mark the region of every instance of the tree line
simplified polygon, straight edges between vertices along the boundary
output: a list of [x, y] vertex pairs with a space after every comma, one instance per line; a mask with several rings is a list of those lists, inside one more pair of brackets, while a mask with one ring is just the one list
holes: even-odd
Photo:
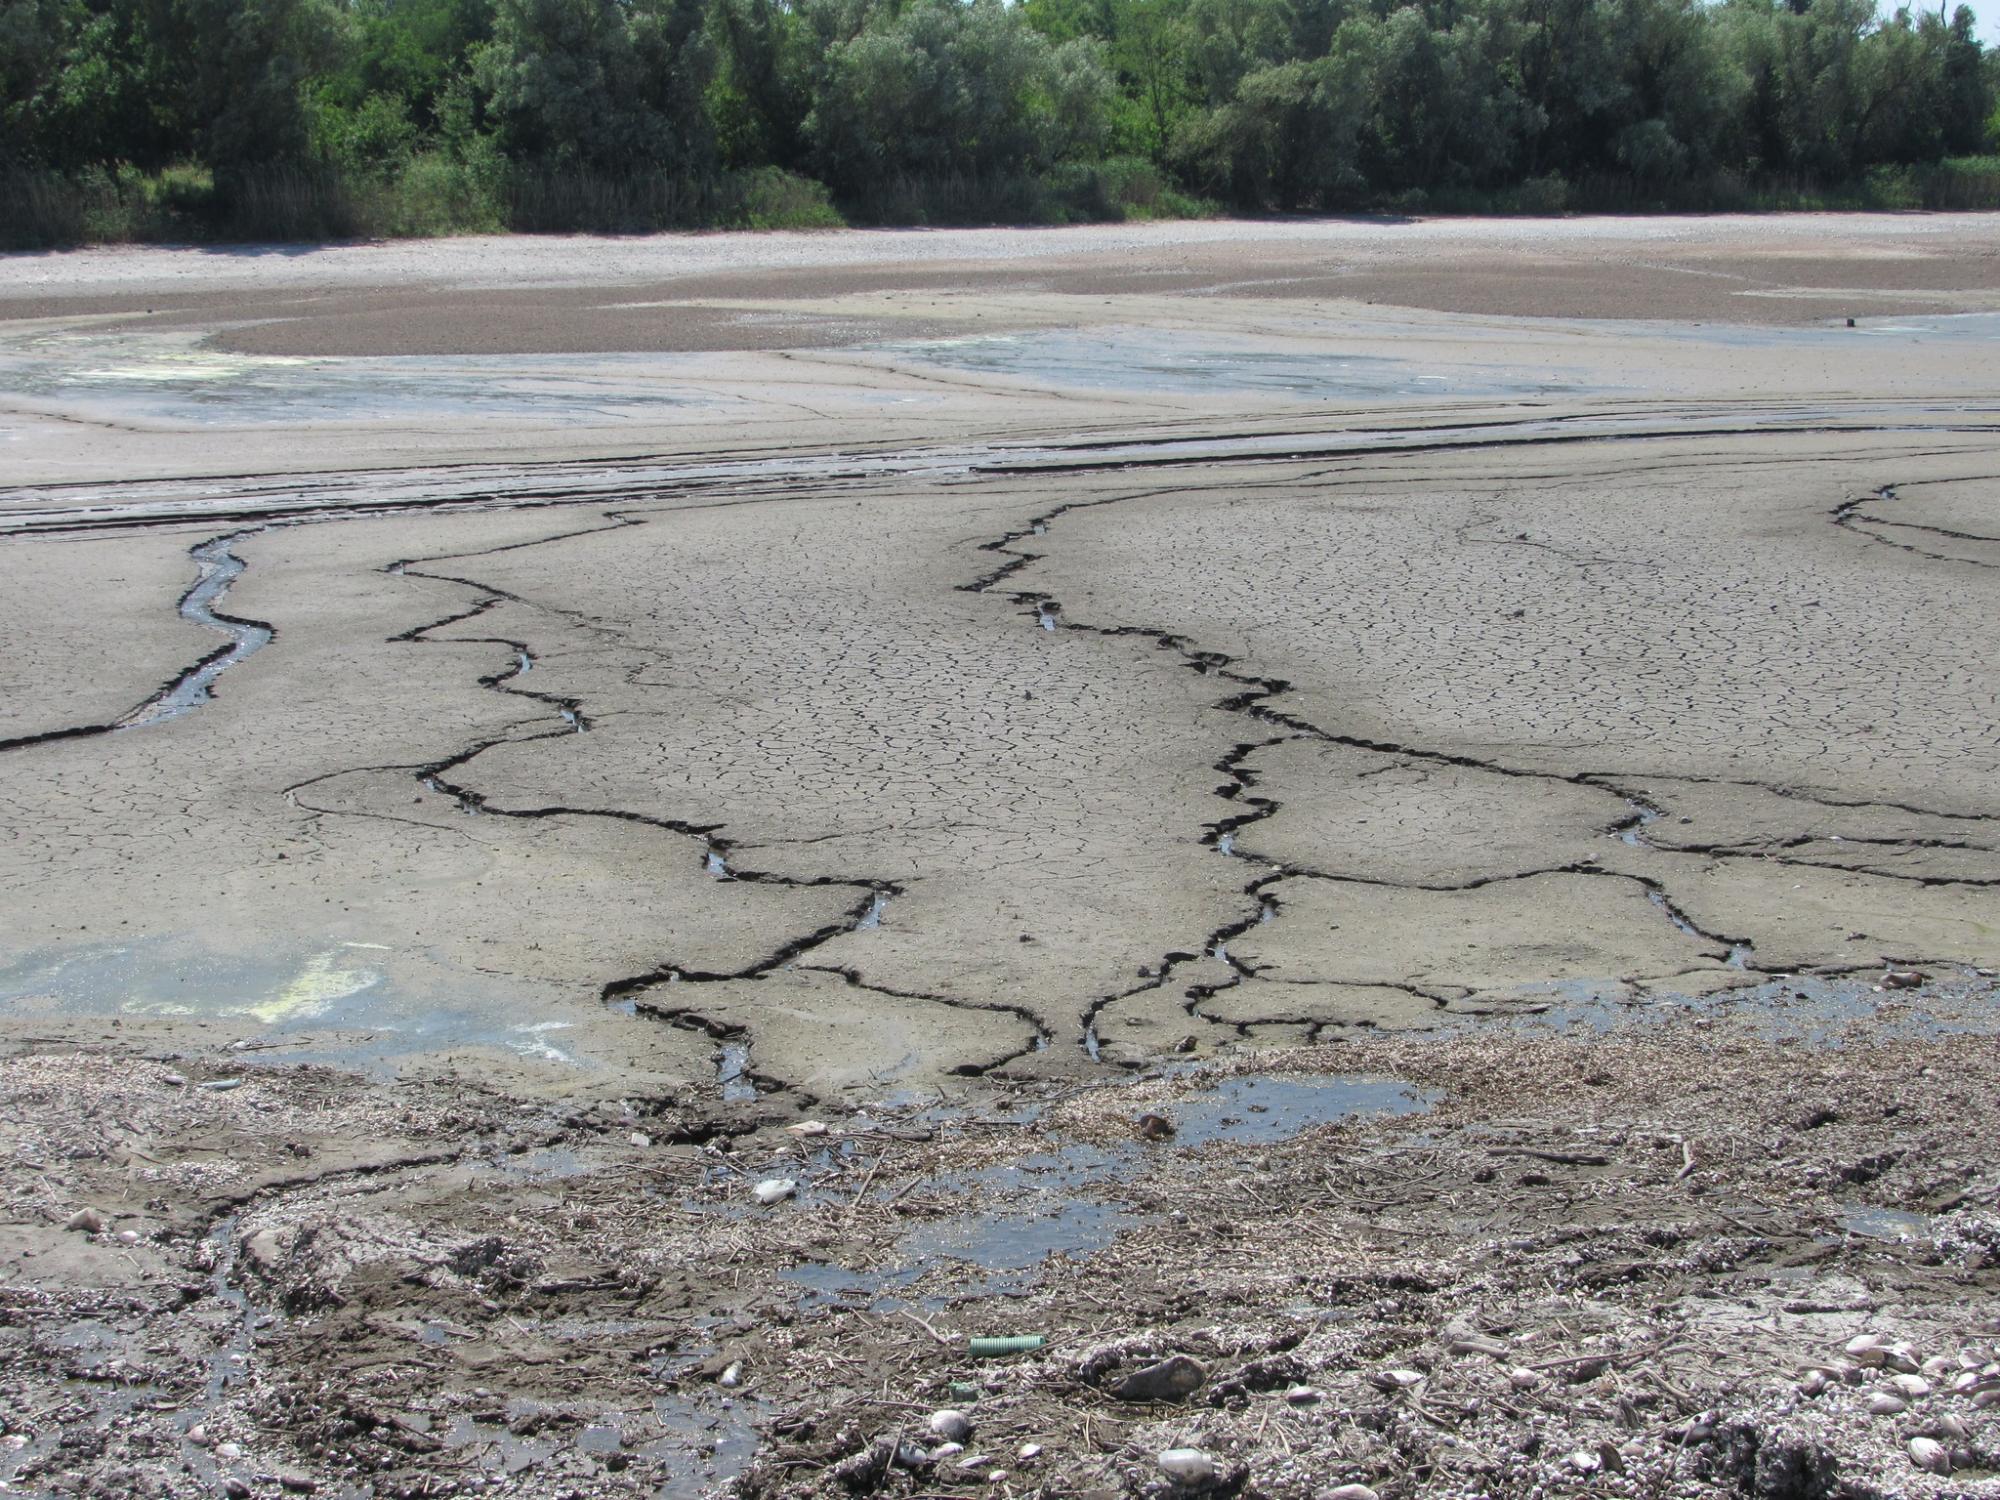
[[1867, 0], [868, 0], [0, 0], [0, 206], [14, 242], [211, 228], [408, 232], [483, 226], [645, 228], [677, 223], [1092, 216], [1238, 210], [1756, 206], [1842, 201], [1999, 203], [1999, 58], [1981, 47], [1971, 10], [1880, 13]]

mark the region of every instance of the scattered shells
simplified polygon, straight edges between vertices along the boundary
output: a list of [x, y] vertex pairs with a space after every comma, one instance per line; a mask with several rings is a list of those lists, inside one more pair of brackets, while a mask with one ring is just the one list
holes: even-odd
[[1908, 1452], [1912, 1463], [1919, 1469], [1939, 1473], [1950, 1472], [1950, 1457], [1944, 1446], [1931, 1438], [1919, 1437], [1908, 1442]]
[[930, 1432], [936, 1436], [951, 1441], [962, 1442], [971, 1435], [973, 1428], [972, 1420], [962, 1411], [955, 1409], [942, 1409], [931, 1414], [928, 1425]]
[[759, 1204], [772, 1205], [791, 1197], [797, 1192], [798, 1185], [795, 1180], [788, 1178], [773, 1178], [758, 1182], [753, 1189], [753, 1194]]
[[1918, 1362], [1910, 1345], [1906, 1343], [1894, 1343], [1873, 1334], [1863, 1334], [1849, 1341], [1844, 1351], [1847, 1356], [1861, 1366], [1869, 1368], [1886, 1368], [1914, 1373], [1918, 1368]]
[[1174, 1448], [1161, 1451], [1157, 1457], [1157, 1464], [1162, 1473], [1177, 1484], [1191, 1486], [1210, 1483], [1219, 1478], [1220, 1470], [1214, 1459], [1200, 1449], [1186, 1448]]

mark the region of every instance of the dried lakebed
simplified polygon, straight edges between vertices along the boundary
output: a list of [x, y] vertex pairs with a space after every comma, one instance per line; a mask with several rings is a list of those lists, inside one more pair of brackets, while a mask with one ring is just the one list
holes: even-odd
[[[7, 497], [9, 563], [88, 556], [145, 583], [90, 600], [91, 650], [192, 663], [163, 722], [46, 724], [7, 742], [6, 998], [6, 1482], [77, 1493], [658, 1494], [1210, 1493], [1953, 1495], [1993, 1483], [2000, 1359], [1993, 968], [1999, 961], [1992, 416], [1858, 398], [1850, 405], [1454, 410], [1446, 417], [810, 459], [545, 465], [91, 487]], [[53, 608], [26, 629], [23, 676], [44, 703], [87, 632]], [[971, 1338], [1042, 1338], [988, 1361]], [[944, 1407], [967, 1413], [964, 1440], [928, 1430]]]

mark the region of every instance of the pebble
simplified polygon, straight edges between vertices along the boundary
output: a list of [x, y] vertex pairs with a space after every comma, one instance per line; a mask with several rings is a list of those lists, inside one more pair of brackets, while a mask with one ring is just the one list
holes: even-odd
[[175, 1072], [169, 1072], [163, 1075], [163, 1082], [168, 1086], [177, 1088], [185, 1087], [188, 1081], [185, 1076]]
[[249, 1500], [253, 1493], [249, 1485], [243, 1481], [232, 1477], [224, 1480], [222, 1484], [223, 1493], [231, 1500]]
[[1918, 1437], [1908, 1442], [1908, 1451], [1911, 1461], [1917, 1468], [1932, 1472], [1948, 1472], [1950, 1467], [1949, 1456], [1943, 1445], [1930, 1438]]
[[1322, 1400], [1322, 1393], [1313, 1387], [1298, 1385], [1285, 1390], [1284, 1397], [1285, 1403], [1295, 1406], [1303, 1406], [1315, 1404]]
[[1207, 1379], [1207, 1371], [1201, 1363], [1188, 1356], [1177, 1354], [1168, 1359], [1128, 1374], [1111, 1387], [1110, 1394], [1118, 1400], [1133, 1402], [1181, 1401], [1198, 1389]]
[[1872, 1415], [1881, 1416], [1898, 1415], [1908, 1410], [1908, 1403], [1900, 1397], [1886, 1392], [1880, 1392], [1870, 1397], [1866, 1408]]
[[1545, 1383], [1545, 1378], [1541, 1373], [1526, 1367], [1516, 1367], [1508, 1372], [1509, 1383], [1516, 1389], [1525, 1391], [1534, 1389]]
[[1603, 1463], [1598, 1452], [1587, 1449], [1577, 1449], [1569, 1455], [1567, 1461], [1574, 1470], [1581, 1474], [1595, 1474]]
[[1824, 1370], [1813, 1369], [1808, 1371], [1799, 1386], [1800, 1393], [1809, 1398], [1818, 1396], [1825, 1390], [1829, 1382], [1829, 1378]]
[[1172, 1448], [1160, 1452], [1157, 1457], [1157, 1464], [1162, 1473], [1177, 1484], [1191, 1486], [1212, 1483], [1220, 1476], [1220, 1469], [1215, 1460], [1202, 1450], [1191, 1448]]
[[1970, 1435], [1970, 1429], [1962, 1419], [1952, 1414], [1947, 1414], [1939, 1419], [1937, 1423], [1938, 1429], [1948, 1437], [1961, 1442], [1968, 1440]]
[[633, 1147], [646, 1148], [652, 1144], [650, 1136], [644, 1132], [635, 1130], [629, 1133], [627, 1140]]
[[136, 1231], [127, 1229], [118, 1233], [116, 1237], [120, 1243], [130, 1246], [138, 1243], [141, 1237]]
[[1044, 1450], [1041, 1444], [1030, 1442], [1021, 1445], [1017, 1452], [1017, 1459], [1022, 1462], [1030, 1462], [1039, 1457]]
[[1425, 1376], [1417, 1371], [1406, 1369], [1386, 1369], [1374, 1373], [1369, 1378], [1372, 1384], [1385, 1391], [1394, 1391], [1411, 1389], [1423, 1383]]
[[761, 1181], [754, 1186], [753, 1193], [758, 1203], [768, 1206], [784, 1200], [794, 1195], [798, 1186], [795, 1180], [787, 1178], [774, 1178]]
[[242, 1448], [237, 1443], [225, 1441], [216, 1445], [214, 1452], [218, 1458], [227, 1462], [233, 1462], [242, 1458], [243, 1454]]
[[91, 1234], [101, 1233], [105, 1226], [105, 1219], [96, 1209], [86, 1207], [75, 1212], [65, 1222], [64, 1229]]
[[973, 1430], [973, 1422], [963, 1411], [948, 1408], [935, 1411], [929, 1419], [929, 1429], [935, 1436], [951, 1441], [961, 1443], [970, 1436]]
[[204, 1426], [197, 1424], [189, 1429], [185, 1435], [187, 1441], [199, 1447], [208, 1447], [212, 1440]]

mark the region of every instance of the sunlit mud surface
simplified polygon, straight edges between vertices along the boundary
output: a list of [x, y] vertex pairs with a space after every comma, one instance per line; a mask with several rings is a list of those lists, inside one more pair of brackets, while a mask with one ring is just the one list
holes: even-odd
[[[10, 621], [0, 685], [0, 1256], [0, 1481], [24, 1492], [547, 1496], [1194, 1495], [1162, 1475], [1160, 1449], [1202, 1448], [1218, 1493], [1300, 1500], [1352, 1483], [1379, 1495], [1969, 1495], [2000, 1469], [1995, 973], [2000, 935], [2000, 338], [1976, 225], [1956, 259], [1829, 220], [1808, 277], [1798, 244], [1696, 279], [1660, 230], [1539, 229], [1563, 254], [1630, 272], [1630, 320], [1376, 306], [1319, 264], [1112, 266], [1010, 279], [604, 287], [577, 317], [657, 321], [615, 353], [285, 352], [319, 337], [398, 347], [399, 301], [337, 313], [190, 296], [0, 322], [0, 579]], [[1782, 297], [1788, 326], [1731, 321], [1747, 299]], [[1913, 293], [1870, 296], [1839, 251]], [[1490, 298], [1526, 296], [1527, 255]]]

